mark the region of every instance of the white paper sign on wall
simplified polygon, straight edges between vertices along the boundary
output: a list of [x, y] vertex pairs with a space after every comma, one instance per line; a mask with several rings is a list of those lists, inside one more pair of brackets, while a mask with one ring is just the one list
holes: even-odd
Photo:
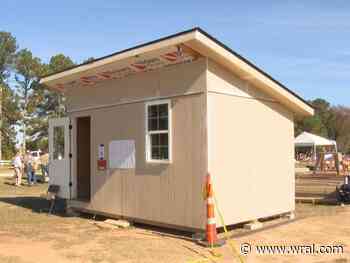
[[109, 144], [109, 168], [114, 169], [130, 169], [135, 168], [135, 141], [133, 140], [114, 140], [116, 141], [111, 141]]

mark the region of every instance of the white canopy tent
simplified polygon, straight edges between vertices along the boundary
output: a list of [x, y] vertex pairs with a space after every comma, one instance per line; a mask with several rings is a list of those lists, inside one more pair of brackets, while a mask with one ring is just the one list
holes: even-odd
[[295, 142], [295, 147], [312, 147], [314, 151], [314, 158], [316, 158], [316, 150], [317, 146], [334, 146], [336, 153], [337, 151], [337, 145], [336, 141], [327, 139], [307, 132], [304, 132], [295, 138], [294, 144]]
[[327, 139], [313, 134], [306, 132], [304, 132], [295, 138], [295, 145], [296, 147], [319, 146], [330, 146], [334, 145], [336, 148], [336, 141]]

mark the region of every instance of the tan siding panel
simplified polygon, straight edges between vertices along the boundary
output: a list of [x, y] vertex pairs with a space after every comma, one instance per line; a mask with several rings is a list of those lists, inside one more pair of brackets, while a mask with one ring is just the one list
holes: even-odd
[[218, 198], [220, 207], [224, 215], [227, 224], [232, 224], [240, 222], [273, 215], [294, 210], [294, 184], [293, 141], [294, 135], [293, 114], [282, 105], [273, 101], [271, 97], [256, 88], [247, 80], [242, 80], [221, 66], [210, 60], [208, 64], [208, 145], [209, 170], [212, 174], [215, 192]]
[[140, 73], [126, 78], [114, 80], [107, 80], [92, 86], [81, 86], [68, 89], [66, 93], [67, 101], [67, 110], [71, 111], [83, 108], [126, 102], [132, 100], [138, 100], [146, 98], [153, 98], [163, 96], [180, 95], [185, 93], [198, 92], [203, 91], [205, 87], [205, 82], [206, 62], [203, 58], [191, 63], [182, 64], [149, 72]]
[[218, 94], [209, 94], [209, 147], [209, 169], [213, 176], [214, 188], [227, 224], [231, 224], [286, 212], [294, 210], [294, 181], [293, 146], [293, 116], [278, 104]]
[[243, 80], [233, 73], [215, 62], [211, 60], [208, 60], [208, 91], [211, 91], [221, 93], [225, 93], [242, 97], [263, 99], [268, 100], [273, 100], [273, 98], [265, 93], [259, 89], [255, 88], [249, 81]]
[[[87, 208], [107, 213], [155, 222], [192, 228], [204, 228], [205, 208], [201, 193], [201, 188], [205, 172], [205, 160], [206, 152], [203, 129], [205, 95], [192, 95], [172, 99], [173, 137], [173, 162], [169, 164], [150, 164], [145, 162], [145, 111], [145, 103], [128, 104], [106, 109], [87, 111], [82, 114], [92, 116], [92, 201]], [[136, 168], [128, 170], [113, 170], [106, 172], [96, 172], [97, 153], [98, 145], [102, 143], [106, 145], [106, 153], [108, 158], [108, 145], [111, 140], [124, 140], [122, 139], [135, 140], [136, 148]]]

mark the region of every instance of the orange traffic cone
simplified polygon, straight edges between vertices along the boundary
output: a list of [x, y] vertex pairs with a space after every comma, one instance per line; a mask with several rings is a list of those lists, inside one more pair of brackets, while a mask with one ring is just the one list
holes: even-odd
[[212, 246], [216, 243], [217, 239], [216, 223], [215, 216], [214, 206], [213, 193], [211, 178], [210, 174], [208, 173], [206, 177], [206, 189], [207, 199], [206, 198], [207, 213], [206, 235], [207, 242]]
[[206, 240], [205, 245], [210, 247], [223, 245], [224, 244], [223, 240], [218, 240], [217, 235], [216, 222], [215, 215], [214, 196], [210, 173], [208, 173], [206, 177], [205, 192], [206, 203], [207, 213], [206, 235]]

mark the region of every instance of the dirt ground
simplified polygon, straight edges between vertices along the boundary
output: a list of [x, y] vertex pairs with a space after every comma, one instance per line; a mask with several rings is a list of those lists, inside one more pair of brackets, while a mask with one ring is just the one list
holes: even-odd
[[0, 176], [8, 176], [9, 174], [13, 174], [13, 169], [10, 169], [6, 167], [2, 166], [0, 166]]
[[[181, 262], [185, 263], [216, 262], [240, 262], [234, 256], [228, 244], [215, 250], [216, 257], [209, 250], [198, 245], [189, 240], [188, 235], [175, 234], [166, 230], [137, 225], [128, 229], [110, 229], [100, 228], [91, 216], [67, 217], [59, 210], [57, 214], [48, 216], [46, 212], [48, 207], [47, 201], [40, 196], [46, 192], [47, 184], [40, 184], [30, 187], [25, 185], [19, 188], [12, 186], [13, 179], [0, 177], [0, 263], [42, 263], [46, 262], [75, 263], [98, 263], [117, 262], [132, 263], [141, 262], [170, 263]], [[301, 205], [297, 204], [297, 221], [259, 232], [244, 236], [247, 232], [240, 229], [231, 230], [230, 235], [235, 235], [234, 242], [239, 252], [241, 244], [249, 243], [253, 246], [253, 252], [247, 256], [243, 256], [244, 262], [350, 262], [350, 207]], [[254, 250], [255, 244], [284, 245], [307, 245], [312, 244], [321, 245], [342, 244], [345, 250], [343, 255], [320, 255], [316, 256], [308, 255], [289, 256], [277, 255], [258, 255]], [[267, 225], [273, 225], [287, 220], [281, 219], [265, 223]]]

